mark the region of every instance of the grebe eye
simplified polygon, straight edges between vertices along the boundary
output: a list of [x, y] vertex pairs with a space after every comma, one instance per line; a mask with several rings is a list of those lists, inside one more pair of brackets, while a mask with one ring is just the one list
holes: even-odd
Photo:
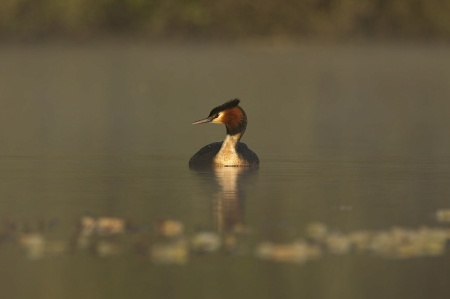
[[214, 118], [218, 118], [219, 116], [219, 114], [216, 114]]

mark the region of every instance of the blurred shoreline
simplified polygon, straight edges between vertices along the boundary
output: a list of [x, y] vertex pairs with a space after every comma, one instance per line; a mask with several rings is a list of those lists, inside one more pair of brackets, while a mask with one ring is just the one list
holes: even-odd
[[101, 36], [92, 38], [51, 37], [33, 40], [26, 40], [16, 39], [0, 40], [0, 50], [15, 48], [38, 48], [42, 47], [83, 48], [94, 48], [113, 47], [117, 49], [134, 47], [159, 49], [157, 48], [180, 49], [186, 50], [217, 49], [244, 50], [268, 52], [285, 52], [296, 51], [304, 49], [387, 49], [440, 49], [447, 50], [450, 46], [450, 41], [443, 40], [395, 39], [377, 40], [365, 38], [360, 38], [348, 40], [335, 40], [323, 38], [298, 38], [282, 36], [251, 38], [231, 40], [186, 38], [181, 39], [164, 38], [152, 39], [140, 38], [133, 36], [111, 36]]
[[115, 0], [101, 1], [73, 0], [64, 1], [54, 0], [39, 1], [29, 0], [11, 0], [0, 3], [0, 41], [34, 42], [58, 39], [80, 41], [88, 41], [113, 38], [165, 42], [213, 41], [238, 42], [244, 40], [260, 40], [311, 41], [345, 42], [352, 40], [389, 41], [393, 40], [435, 42], [450, 40], [450, 5], [447, 1], [427, 0], [406, 1], [400, 0], [382, 1], [362, 0], [308, 0], [296, 1], [290, 0], [257, 2], [245, 0], [238, 1], [228, 0], [209, 2], [198, 0], [145, 1], [139, 0]]

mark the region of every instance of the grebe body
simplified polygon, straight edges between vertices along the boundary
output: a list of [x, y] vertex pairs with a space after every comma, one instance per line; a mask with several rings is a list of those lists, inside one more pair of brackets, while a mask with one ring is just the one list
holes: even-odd
[[246, 130], [247, 122], [247, 118], [243, 109], [238, 106], [239, 100], [235, 99], [213, 109], [207, 118], [193, 123], [193, 124], [214, 123], [225, 124], [227, 135], [223, 142], [214, 142], [202, 148], [189, 160], [189, 167], [204, 166], [259, 166], [259, 157], [248, 148], [246, 144], [239, 142]]

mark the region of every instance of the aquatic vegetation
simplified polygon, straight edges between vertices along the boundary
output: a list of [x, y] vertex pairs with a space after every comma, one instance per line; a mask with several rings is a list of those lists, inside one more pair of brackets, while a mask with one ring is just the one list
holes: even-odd
[[217, 251], [220, 247], [222, 243], [222, 241], [220, 235], [214, 232], [196, 232], [191, 238], [191, 248], [194, 252], [201, 253], [209, 253]]
[[327, 248], [330, 253], [338, 255], [347, 254], [351, 251], [351, 245], [352, 245], [348, 236], [342, 234], [336, 233], [332, 233], [326, 237], [325, 242]]
[[178, 264], [182, 265], [187, 263], [189, 259], [189, 249], [188, 242], [183, 238], [176, 241], [162, 244], [156, 244], [150, 247], [150, 258], [153, 263], [160, 264]]
[[98, 233], [101, 235], [105, 235], [120, 234], [125, 232], [125, 219], [106, 217], [102, 217], [97, 220], [97, 225]]
[[269, 242], [264, 242], [257, 246], [256, 251], [256, 256], [261, 259], [270, 260], [277, 262], [283, 262], [302, 263], [306, 262], [309, 258], [316, 258], [321, 255], [320, 250], [317, 246], [309, 245], [304, 240], [300, 240], [292, 243], [284, 244], [276, 244]]
[[21, 233], [18, 239], [18, 241], [24, 251], [27, 258], [31, 260], [37, 260], [45, 257], [54, 256], [59, 256], [65, 253], [67, 249], [67, 243], [61, 240], [47, 240], [42, 234], [38, 233]]
[[37, 233], [25, 233], [27, 234], [22, 234], [19, 239], [19, 242], [22, 246], [26, 253], [26, 257], [29, 259], [34, 260], [42, 258], [44, 254], [45, 244], [45, 240], [43, 236]]
[[348, 236], [348, 238], [353, 247], [354, 251], [357, 253], [363, 253], [367, 251], [369, 247], [371, 239], [372, 239], [372, 232], [370, 231], [363, 230], [359, 231], [351, 232]]
[[157, 233], [162, 236], [167, 237], [175, 237], [180, 235], [183, 234], [184, 230], [184, 224], [178, 221], [169, 219], [164, 219], [156, 222], [155, 228]]
[[94, 234], [105, 235], [103, 236], [123, 233], [125, 232], [125, 221], [124, 219], [108, 217], [101, 217], [97, 219], [93, 217], [89, 216], [85, 216], [80, 219], [79, 223], [81, 232], [80, 234], [85, 236], [89, 236]]
[[[187, 234], [183, 223], [173, 219], [157, 220], [154, 230], [127, 229], [127, 223], [123, 218], [82, 216], [78, 221], [73, 232], [68, 233], [69, 241], [50, 237], [53, 230], [41, 230], [41, 221], [34, 232], [31, 225], [7, 220], [2, 235], [3, 242], [19, 243], [27, 259], [34, 260], [61, 255], [83, 249], [97, 257], [105, 258], [134, 253], [146, 260], [156, 264], [176, 264], [183, 265], [188, 263], [191, 254], [207, 254], [248, 255], [253, 251], [256, 258], [268, 261], [286, 263], [303, 264], [308, 261], [321, 259], [325, 255], [348, 255], [357, 254], [392, 259], [405, 259], [429, 256], [434, 257], [444, 255], [450, 242], [450, 229], [422, 227], [415, 229], [394, 226], [387, 230], [357, 230], [346, 233], [337, 229], [330, 230], [325, 223], [314, 222], [305, 226], [305, 237], [297, 238], [290, 242], [280, 243], [268, 241], [252, 244], [247, 241], [252, 235], [231, 231], [220, 233], [209, 230], [202, 230]], [[147, 226], [146, 224], [135, 224], [135, 228]], [[136, 234], [141, 239], [136, 244]], [[245, 232], [252, 231], [247, 226]], [[130, 243], [135, 246], [125, 246]]]
[[314, 222], [309, 224], [306, 228], [306, 233], [307, 237], [315, 241], [319, 242], [323, 242], [327, 235], [328, 231], [328, 229], [326, 225], [322, 223], [318, 222]]
[[436, 213], [436, 217], [437, 221], [442, 222], [450, 222], [450, 209], [441, 209], [443, 210], [438, 210]]
[[[428, 256], [439, 256], [444, 254], [448, 243], [450, 240], [450, 230], [439, 228], [432, 228], [422, 227], [416, 230], [403, 228], [396, 226], [387, 231], [374, 231], [364, 230], [352, 232], [348, 234], [332, 232], [329, 234], [325, 224], [321, 223], [312, 223], [306, 228], [307, 241], [302, 240], [287, 244], [276, 244], [268, 242], [264, 242], [259, 244], [256, 249], [256, 255], [258, 258], [281, 262], [303, 263], [313, 257], [318, 258], [324, 253], [328, 253], [334, 255], [345, 255], [354, 253], [380, 256], [385, 258], [400, 259]], [[305, 248], [309, 250], [309, 254], [305, 254]], [[301, 243], [303, 247], [299, 246]]]
[[122, 249], [119, 243], [106, 240], [99, 240], [96, 244], [95, 249], [95, 253], [100, 257], [107, 257], [114, 256], [118, 255], [122, 253]]
[[[95, 218], [91, 216], [83, 216], [78, 220], [76, 237], [76, 241], [78, 248], [83, 249], [91, 248], [90, 247], [93, 243], [91, 238], [98, 236], [105, 237], [120, 234], [126, 233], [126, 222], [124, 219], [111, 217], [103, 217]], [[95, 249], [94, 251], [96, 252], [99, 250]], [[102, 249], [99, 251], [103, 252]], [[102, 255], [101, 253], [98, 255]]]

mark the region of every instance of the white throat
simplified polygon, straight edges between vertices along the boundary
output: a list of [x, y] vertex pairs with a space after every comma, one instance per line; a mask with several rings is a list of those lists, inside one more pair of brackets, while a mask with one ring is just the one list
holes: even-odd
[[228, 134], [225, 140], [224, 140], [221, 148], [217, 154], [215, 158], [214, 163], [218, 165], [229, 166], [235, 166], [243, 164], [237, 152], [237, 147], [242, 134], [237, 134], [232, 136]]

